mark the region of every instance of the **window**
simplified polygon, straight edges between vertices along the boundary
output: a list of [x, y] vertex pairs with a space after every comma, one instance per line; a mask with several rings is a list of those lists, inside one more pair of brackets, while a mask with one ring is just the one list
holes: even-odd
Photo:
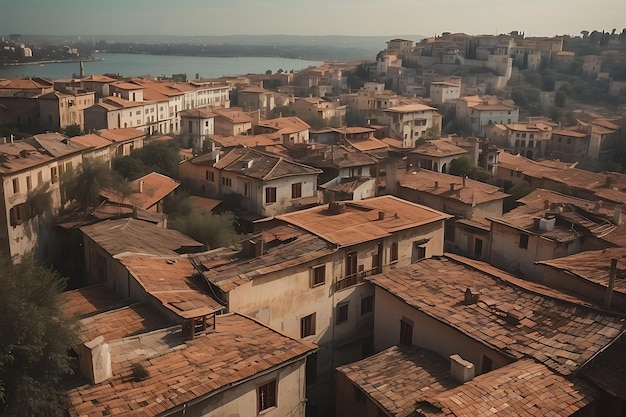
[[518, 243], [519, 248], [526, 249], [528, 248], [529, 236], [529, 235], [523, 233], [519, 235], [519, 245]]
[[222, 185], [230, 187], [232, 184], [232, 180], [229, 178], [222, 177]]
[[15, 178], [12, 180], [13, 192], [14, 194], [19, 193], [19, 178]]
[[302, 183], [296, 183], [292, 184], [292, 199], [301, 198], [302, 194]]
[[269, 408], [277, 406], [277, 398], [276, 391], [277, 381], [273, 380], [260, 386], [257, 393], [258, 401], [258, 413]]
[[528, 145], [529, 149], [530, 148], [534, 147], [534, 142], [533, 140], [529, 140]]
[[369, 297], [362, 298], [361, 301], [361, 314], [362, 316], [370, 313], [373, 311], [374, 300], [374, 296], [367, 296]]
[[337, 309], [336, 324], [340, 324], [346, 322], [347, 322], [349, 314], [349, 303], [345, 303], [337, 305]]
[[31, 191], [32, 189], [32, 179], [30, 175], [26, 177], [26, 181], [27, 191]]
[[316, 313], [314, 313], [309, 315], [302, 318], [301, 321], [301, 338], [307, 337], [315, 334], [316, 317]]
[[58, 174], [57, 167], [51, 167], [51, 183], [53, 184], [57, 182], [58, 180]]
[[414, 242], [413, 244], [412, 257], [412, 263], [414, 263], [426, 257], [426, 248], [423, 243], [419, 242]]
[[23, 204], [18, 204], [10, 209], [10, 222], [11, 226], [15, 226], [21, 224], [25, 221], [25, 205]]
[[399, 345], [410, 346], [412, 345], [412, 340], [413, 322], [404, 318], [400, 322], [400, 338]]
[[43, 175], [42, 171], [39, 171], [38, 174], [38, 186], [41, 186], [43, 183]]
[[325, 283], [325, 265], [323, 265], [312, 268], [312, 277], [311, 286], [313, 287], [321, 285]]
[[276, 201], [276, 187], [266, 187], [265, 192], [265, 202], [266, 204], [275, 203]]
[[526, 148], [526, 141], [524, 140], [522, 140], [520, 144], [520, 147], [524, 148], [525, 146]]
[[358, 252], [354, 251], [353, 252], [349, 252], [346, 256], [346, 262], [345, 275], [346, 277], [350, 277], [356, 274], [357, 272], [357, 253]]
[[394, 262], [398, 260], [398, 246], [397, 242], [393, 242], [391, 246], [391, 249], [390, 262]]

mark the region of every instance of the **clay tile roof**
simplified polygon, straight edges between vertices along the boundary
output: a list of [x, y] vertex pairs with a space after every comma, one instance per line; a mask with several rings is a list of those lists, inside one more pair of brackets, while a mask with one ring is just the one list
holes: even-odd
[[293, 116], [291, 117], [281, 117], [273, 119], [262, 121], [258, 125], [267, 128], [273, 129], [282, 133], [293, 133], [298, 132], [309, 129], [311, 126], [298, 117]]
[[127, 90], [137, 90], [144, 89], [144, 87], [143, 86], [128, 82], [121, 81], [117, 81], [119, 82], [112, 83], [112, 86], [118, 89]]
[[468, 152], [459, 146], [457, 146], [448, 139], [438, 139], [429, 141], [420, 145], [410, 152], [420, 155], [428, 156], [436, 158], [442, 158], [450, 156], [466, 154]]
[[145, 137], [145, 132], [135, 128], [121, 128], [117, 129], [104, 129], [97, 131], [97, 135], [102, 137], [112, 142], [123, 142]]
[[240, 109], [232, 108], [228, 109], [214, 109], [215, 113], [220, 117], [225, 119], [232, 123], [240, 124], [245, 123], [251, 123], [252, 119], [247, 113]]
[[200, 109], [188, 109], [180, 111], [179, 114], [181, 117], [200, 118], [213, 118], [217, 115], [210, 109], [204, 108]]
[[124, 197], [121, 193], [109, 189], [101, 190], [100, 195], [110, 201], [122, 204], [126, 203], [142, 209], [147, 210], [153, 207], [180, 186], [179, 182], [157, 172], [153, 172], [131, 182], [130, 185], [135, 192]]
[[204, 245], [172, 229], [163, 228], [147, 222], [131, 219], [108, 220], [87, 226], [80, 227], [82, 232], [111, 255], [114, 256], [126, 252], [147, 253], [157, 255], [176, 255], [181, 251], [186, 251], [190, 249], [201, 249]]
[[[562, 375], [568, 375], [579, 369], [600, 350], [620, 334], [626, 327], [621, 318], [607, 315], [593, 309], [590, 304], [545, 286], [521, 280], [479, 261], [475, 261], [448, 253], [445, 257], [426, 259], [407, 267], [399, 268], [367, 278], [377, 286], [387, 291], [417, 310], [485, 345], [513, 358], [532, 357]], [[463, 303], [465, 290], [470, 287], [479, 292], [479, 302], [472, 304]]]
[[412, 113], [420, 111], [435, 111], [438, 109], [422, 104], [407, 104], [407, 105], [392, 107], [383, 110], [383, 112], [400, 113]]
[[[327, 205], [320, 206], [281, 215], [276, 218], [306, 230], [334, 244], [341, 246], [348, 246], [378, 239], [388, 236], [393, 232], [407, 229], [443, 220], [452, 217], [444, 213], [388, 195], [365, 200], [339, 203], [344, 209], [335, 214]], [[384, 219], [379, 218], [381, 212]]]
[[321, 170], [305, 165], [289, 161], [275, 155], [258, 151], [254, 149], [246, 148], [235, 148], [213, 165], [215, 168], [237, 173], [266, 181], [296, 175], [312, 175], [321, 173]]
[[147, 306], [142, 304], [135, 304], [123, 307], [81, 319], [78, 323], [79, 325], [79, 340], [84, 343], [91, 341], [99, 336], [103, 336], [106, 342], [167, 327], [169, 324], [165, 318]]
[[[608, 248], [603, 250], [593, 251], [588, 251], [560, 258], [544, 261], [540, 261], [537, 263], [548, 267], [567, 272], [580, 279], [594, 283], [605, 289], [608, 287], [608, 281], [610, 270], [611, 259], [617, 259], [617, 278], [614, 285], [614, 290], [626, 294], [626, 248]], [[564, 275], [561, 279], [567, 279]]]
[[120, 304], [122, 298], [103, 284], [98, 284], [74, 290], [68, 291], [62, 293], [62, 297], [61, 308], [65, 316], [70, 317], [83, 317], [92, 315]]
[[[416, 171], [405, 172], [403, 169], [398, 169], [398, 182], [400, 186], [409, 189], [415, 190], [453, 200], [457, 200], [465, 204], [472, 205], [480, 204], [491, 201], [502, 200], [508, 196], [499, 187], [466, 178], [465, 180], [461, 177], [445, 174], [423, 169]], [[455, 189], [451, 190], [450, 184], [454, 184]]]
[[[200, 397], [208, 398], [278, 366], [284, 365], [303, 358], [315, 350], [316, 346], [311, 343], [290, 338], [249, 318], [236, 314], [216, 316], [216, 330], [212, 333], [186, 341], [181, 340], [172, 348], [176, 340], [171, 333], [164, 332], [160, 341], [163, 351], [155, 356], [137, 356], [126, 350], [140, 348], [142, 340], [160, 342], [155, 340], [158, 335], [150, 335], [140, 338], [128, 338], [110, 346], [113, 362], [119, 357], [130, 357], [141, 362], [150, 375], [147, 379], [137, 382], [132, 377], [130, 365], [114, 367], [113, 378], [96, 385], [84, 385], [67, 393], [70, 405], [69, 412], [71, 417], [86, 416], [94, 417], [111, 416], [152, 416]], [[170, 342], [164, 343], [168, 336]]]
[[197, 286], [193, 278], [196, 272], [189, 258], [182, 256], [171, 256], [165, 257], [134, 254], [125, 254], [119, 257], [120, 262], [127, 268], [129, 272], [148, 294], [155, 298], [166, 310], [182, 318], [197, 317], [218, 311], [223, 308], [217, 301], [206, 294]]
[[86, 148], [102, 149], [111, 145], [110, 141], [102, 137], [95, 134], [88, 134], [86, 135], [78, 136], [70, 138], [70, 141], [78, 144]]
[[402, 417], [410, 415], [415, 409], [415, 403], [460, 385], [451, 378], [449, 361], [431, 351], [416, 347], [401, 347], [395, 346], [357, 362], [336, 368], [338, 372], [344, 375], [383, 408], [393, 416]]
[[624, 376], [626, 373], [626, 355], [624, 355], [624, 337], [623, 336], [604, 351], [592, 362], [582, 370], [583, 374], [605, 391], [618, 398], [622, 401], [626, 401], [626, 384], [624, 384]]
[[241, 253], [225, 250], [220, 252], [212, 251], [206, 253], [190, 255], [194, 263], [201, 266], [205, 279], [218, 286], [222, 291], [227, 292], [258, 277], [288, 268], [303, 264], [333, 253], [335, 249], [327, 242], [312, 234], [288, 225], [283, 225], [263, 231], [264, 250], [262, 255], [252, 258]]
[[103, 75], [92, 75], [85, 78], [81, 79], [81, 81], [89, 81], [94, 82], [111, 83], [117, 81], [116, 79]]
[[224, 148], [243, 146], [246, 147], [264, 147], [276, 145], [275, 134], [260, 134], [258, 135], [237, 135], [233, 136], [211, 135], [210, 140], [215, 143]]
[[[530, 359], [524, 359], [479, 376], [464, 384], [444, 392], [433, 395], [427, 404], [418, 404], [418, 413], [424, 416], [448, 416], [453, 417], [470, 416], [525, 416], [529, 417], [573, 415], [595, 401], [598, 394], [592, 387], [579, 379], [570, 381], [552, 371], [545, 366]], [[435, 411], [426, 405], [436, 407]]]
[[197, 196], [189, 196], [188, 198], [190, 202], [194, 207], [207, 211], [211, 211], [221, 204], [222, 200], [213, 199]]

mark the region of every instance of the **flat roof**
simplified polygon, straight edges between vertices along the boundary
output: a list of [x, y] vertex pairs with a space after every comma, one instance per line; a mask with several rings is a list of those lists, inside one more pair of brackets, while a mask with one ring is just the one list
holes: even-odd
[[[233, 313], [217, 316], [215, 331], [190, 340], [179, 338], [171, 331], [165, 330], [159, 333], [127, 338], [109, 344], [112, 358], [118, 364], [113, 367], [113, 377], [96, 385], [85, 384], [68, 392], [70, 416], [77, 417], [87, 415], [91, 417], [116, 416], [138, 416], [155, 415], [198, 398], [208, 398], [230, 387], [246, 382], [268, 371], [305, 358], [317, 348], [314, 344], [289, 337], [246, 316]], [[140, 381], [134, 381], [130, 365], [135, 362], [142, 364], [149, 373], [149, 377]], [[143, 351], [141, 355], [136, 354], [138, 350]], [[119, 358], [124, 358], [123, 362], [117, 362]]]
[[[331, 243], [341, 246], [348, 246], [389, 236], [394, 232], [411, 228], [447, 219], [451, 216], [433, 209], [388, 195], [365, 200], [340, 202], [338, 206], [343, 207], [337, 215], [326, 205], [311, 208], [278, 216], [276, 218], [299, 227], [312, 233]], [[382, 220], [380, 212], [384, 215]]]
[[[579, 369], [599, 351], [621, 333], [626, 327], [621, 317], [608, 315], [592, 308], [590, 304], [551, 288], [516, 278], [483, 262], [475, 261], [448, 253], [446, 256], [426, 259], [411, 265], [366, 278], [413, 308], [460, 332], [490, 348], [516, 359], [531, 357], [562, 375], [568, 375]], [[479, 302], [472, 304], [464, 304], [464, 294], [468, 287], [479, 293]]]

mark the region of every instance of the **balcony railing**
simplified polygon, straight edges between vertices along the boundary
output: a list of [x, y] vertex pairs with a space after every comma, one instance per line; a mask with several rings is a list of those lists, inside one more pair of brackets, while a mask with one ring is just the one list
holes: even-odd
[[339, 291], [356, 285], [363, 282], [365, 277], [379, 273], [379, 268], [375, 268], [365, 271], [360, 271], [360, 272], [348, 275], [340, 279], [335, 282], [335, 291]]

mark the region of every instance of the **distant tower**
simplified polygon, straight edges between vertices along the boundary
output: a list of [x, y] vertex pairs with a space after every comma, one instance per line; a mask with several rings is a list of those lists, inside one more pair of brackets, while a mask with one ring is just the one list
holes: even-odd
[[78, 62], [80, 62], [80, 67], [79, 78], [84, 78], [84, 65], [82, 59]]

